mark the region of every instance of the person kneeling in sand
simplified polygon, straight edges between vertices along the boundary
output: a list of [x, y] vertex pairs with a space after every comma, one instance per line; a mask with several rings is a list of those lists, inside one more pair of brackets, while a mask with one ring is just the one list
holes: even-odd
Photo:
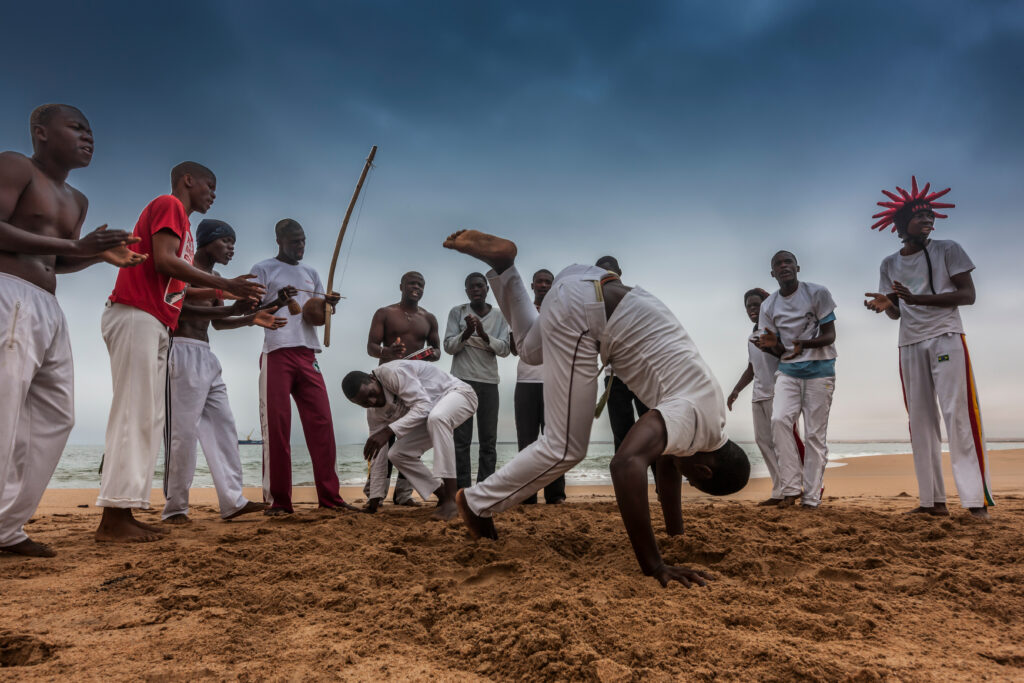
[[[371, 460], [394, 437], [395, 441], [388, 451], [388, 457], [425, 501], [434, 493], [439, 499], [438, 508], [431, 516], [436, 519], [449, 520], [455, 517], [456, 472], [453, 433], [455, 428], [471, 416], [477, 409], [477, 397], [471, 386], [429, 363], [417, 360], [396, 360], [376, 368], [370, 373], [351, 371], [342, 381], [343, 392], [350, 401], [376, 413], [374, 422], [386, 424], [369, 436], [364, 448], [364, 458]], [[433, 447], [433, 473], [421, 460], [422, 455]]]
[[457, 493], [458, 509], [472, 536], [497, 538], [490, 515], [510, 508], [573, 467], [586, 456], [597, 391], [599, 355], [650, 409], [631, 428], [612, 460], [611, 473], [619, 509], [642, 571], [666, 586], [671, 580], [704, 586], [709, 576], [698, 570], [667, 565], [660, 554], [650, 521], [646, 470], [657, 461], [657, 477], [668, 534], [677, 535], [683, 532], [680, 501], [682, 474], [695, 488], [713, 495], [726, 495], [744, 488], [749, 475], [749, 462], [743, 450], [724, 436], [725, 404], [721, 389], [684, 328], [663, 303], [643, 289], [623, 286], [614, 273], [592, 266], [575, 265], [565, 268], [556, 278], [538, 313], [514, 263], [517, 249], [513, 242], [473, 230], [452, 233], [443, 246], [481, 259], [493, 269], [488, 275], [499, 306], [512, 328], [521, 359], [544, 366], [545, 433], [487, 480]]

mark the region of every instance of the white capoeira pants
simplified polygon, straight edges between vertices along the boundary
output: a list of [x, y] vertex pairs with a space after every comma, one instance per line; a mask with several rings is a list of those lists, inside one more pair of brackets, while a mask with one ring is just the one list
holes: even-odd
[[769, 474], [772, 484], [771, 498], [780, 499], [784, 496], [782, 483], [772, 430], [773, 398], [752, 402], [753, 425], [755, 442], [761, 453]]
[[[389, 445], [385, 445], [370, 462], [368, 470], [368, 477], [363, 489], [364, 494], [369, 501], [375, 498], [386, 498], [390, 484], [390, 478], [388, 472], [388, 457]], [[411, 499], [412, 488], [407, 477], [396, 479], [394, 498], [395, 502], [399, 504]], [[367, 419], [370, 435], [389, 424], [388, 420], [381, 417], [382, 410], [372, 408], [367, 410]]]
[[[478, 399], [471, 387], [466, 385], [443, 395], [431, 409], [424, 423], [398, 438], [388, 451], [388, 458], [409, 481], [420, 497], [427, 501], [443, 483], [443, 479], [455, 479], [457, 475], [453, 434], [455, 429], [477, 411]], [[422, 454], [433, 448], [433, 470], [429, 469], [422, 461]]]
[[900, 369], [906, 406], [908, 411], [913, 453], [921, 506], [928, 507], [947, 501], [941, 462], [940, 414], [945, 423], [955, 484], [963, 508], [972, 508], [993, 505], [978, 396], [964, 335], [950, 333], [900, 348]]
[[17, 277], [0, 273], [0, 423], [0, 547], [16, 544], [28, 538], [22, 529], [35, 511], [58, 463], [74, 423], [73, 366], [67, 323], [54, 295]]
[[164, 491], [166, 502], [162, 515], [163, 520], [177, 514], [187, 514], [189, 507], [189, 490], [193, 480], [197, 459], [197, 440], [201, 446], [217, 492], [220, 514], [225, 518], [243, 508], [248, 502], [242, 491], [243, 480], [237, 433], [219, 361], [207, 342], [181, 337], [174, 337], [169, 362], [170, 393], [169, 412], [169, 443], [165, 443]]
[[605, 322], [604, 303], [598, 300], [594, 276], [581, 274], [592, 269], [575, 265], [560, 272], [544, 300], [539, 315], [518, 270], [513, 267], [498, 275], [492, 271], [487, 274], [496, 299], [513, 332], [521, 360], [533, 364], [543, 363], [543, 393], [545, 409], [545, 433], [487, 479], [464, 491], [466, 502], [476, 515], [487, 517], [516, 505], [572, 468], [586, 456], [597, 393], [598, 365], [598, 344]]
[[[826, 439], [829, 414], [835, 386], [835, 377], [800, 379], [777, 372], [772, 411], [772, 433], [782, 487], [782, 496], [802, 495], [802, 504], [814, 507], [820, 505], [824, 473], [828, 456]], [[802, 466], [793, 427], [801, 414], [803, 418], [805, 452]]]
[[165, 417], [166, 370], [169, 341], [168, 329], [152, 315], [132, 306], [108, 302], [101, 319], [101, 331], [110, 356], [113, 396], [107, 427], [101, 484], [97, 505], [103, 507], [148, 509], [155, 467], [162, 439]]

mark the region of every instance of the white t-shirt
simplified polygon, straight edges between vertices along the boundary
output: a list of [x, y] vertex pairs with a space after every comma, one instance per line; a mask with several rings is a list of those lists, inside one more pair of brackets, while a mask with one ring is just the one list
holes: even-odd
[[[323, 298], [324, 287], [316, 271], [312, 268], [301, 263], [294, 265], [287, 264], [275, 258], [270, 258], [256, 264], [250, 271], [256, 276], [255, 280], [267, 288], [262, 304], [266, 304], [276, 299], [280, 289], [289, 286], [321, 293], [320, 296], [300, 291], [295, 298], [296, 302], [302, 307], [310, 298]], [[286, 307], [282, 307], [274, 315], [288, 318], [288, 324], [276, 330], [264, 329], [265, 335], [263, 353], [269, 353], [277, 349], [299, 347], [305, 347], [320, 353], [321, 348], [315, 328], [304, 321], [301, 314], [291, 315]]]
[[[782, 296], [778, 289], [761, 304], [758, 326], [760, 330], [771, 329], [778, 335], [786, 351], [783, 356], [791, 352], [794, 341], [811, 339], [819, 335], [821, 325], [834, 319], [834, 310], [836, 305], [828, 289], [823, 286], [808, 282], [799, 282], [797, 290], [789, 296]], [[824, 347], [805, 349], [796, 358], [779, 361], [783, 363], [803, 363], [810, 361], [836, 359], [838, 354], [834, 343]]]
[[[754, 375], [752, 386], [752, 402], [758, 402], [772, 399], [774, 395], [775, 376], [779, 366], [779, 358], [770, 353], [765, 352], [758, 348], [748, 337], [748, 357], [753, 369]], [[752, 336], [760, 331], [755, 329]]]
[[527, 363], [520, 358], [517, 367], [517, 383], [543, 383], [543, 364], [533, 365]]
[[[942, 307], [922, 305], [911, 305], [900, 300], [900, 321], [899, 346], [910, 345], [948, 333], [963, 334], [963, 327], [958, 307]], [[899, 281], [915, 294], [930, 295], [927, 261], [923, 250], [906, 257], [898, 252], [886, 257], [881, 264], [879, 292], [889, 294], [894, 292], [893, 281]], [[951, 276], [972, 271], [975, 267], [963, 248], [954, 240], [930, 240], [926, 247], [932, 266], [932, 282], [936, 295], [957, 291]]]
[[431, 410], [443, 396], [461, 387], [467, 392], [472, 393], [471, 387], [430, 362], [410, 360], [395, 360], [375, 368], [371, 373], [379, 380], [384, 390], [386, 401], [385, 406], [375, 409], [382, 419], [386, 419], [398, 439], [426, 421]]

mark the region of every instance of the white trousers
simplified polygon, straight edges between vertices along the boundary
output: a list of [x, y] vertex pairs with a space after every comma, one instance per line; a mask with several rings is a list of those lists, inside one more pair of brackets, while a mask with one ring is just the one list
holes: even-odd
[[980, 410], [974, 378], [964, 337], [958, 334], [947, 334], [900, 348], [900, 366], [905, 400], [908, 412], [915, 469], [919, 485], [920, 505], [927, 507], [946, 502], [946, 496], [941, 463], [940, 413], [945, 423], [950, 449], [951, 465], [958, 494], [963, 507], [982, 507], [994, 504], [992, 499]]
[[70, 341], [66, 321], [54, 295], [17, 277], [0, 274], [0, 547], [16, 544], [28, 538], [22, 529], [35, 511], [58, 463], [74, 423], [73, 368]]
[[518, 453], [516, 457], [484, 481], [464, 490], [466, 502], [476, 515], [487, 517], [518, 504], [572, 468], [586, 456], [597, 393], [598, 365], [598, 339], [605, 319], [603, 302], [598, 301], [593, 280], [574, 275], [571, 267], [560, 273], [546, 297], [539, 314], [517, 269], [513, 267], [498, 275], [491, 271], [488, 275], [492, 289], [501, 311], [511, 327], [521, 359], [532, 364], [543, 364], [543, 393], [545, 409], [545, 432], [534, 442]]
[[96, 504], [103, 507], [148, 509], [151, 488], [163, 430], [165, 415], [166, 369], [169, 339], [168, 329], [153, 316], [135, 307], [108, 303], [101, 319], [101, 330], [110, 358], [112, 377], [113, 395], [106, 433], [105, 450], [99, 496]]
[[[388, 452], [388, 458], [409, 481], [420, 497], [427, 501], [443, 483], [443, 479], [456, 479], [456, 464], [453, 431], [477, 411], [478, 400], [474, 391], [468, 385], [453, 390], [441, 397], [430, 411], [424, 423], [397, 439]], [[422, 454], [433, 448], [433, 471], [422, 462]]]
[[[776, 376], [772, 414], [772, 432], [783, 496], [802, 495], [802, 504], [814, 507], [820, 505], [824, 474], [828, 455], [826, 439], [829, 414], [835, 386], [835, 377], [808, 379], [799, 379], [778, 372]], [[802, 467], [793, 427], [801, 414], [803, 418], [805, 453]]]
[[[390, 485], [390, 478], [388, 472], [388, 457], [389, 445], [385, 445], [370, 462], [368, 469], [368, 477], [363, 489], [364, 494], [369, 501], [375, 498], [385, 499]], [[406, 478], [396, 478], [394, 497], [395, 503], [401, 504], [410, 499], [413, 488]], [[381, 417], [382, 409], [372, 409], [367, 409], [367, 419], [370, 435], [390, 423]]]
[[244, 507], [248, 502], [242, 491], [243, 480], [237, 433], [219, 361], [206, 342], [176, 336], [172, 344], [169, 362], [170, 397], [169, 408], [169, 437], [165, 445], [164, 491], [166, 502], [162, 515], [163, 519], [179, 514], [187, 514], [189, 509], [189, 490], [193, 480], [197, 459], [197, 440], [201, 446], [216, 489], [221, 516], [226, 518]]
[[752, 402], [753, 425], [755, 442], [761, 453], [769, 474], [772, 484], [771, 498], [780, 500], [783, 496], [783, 489], [772, 431], [772, 421], [773, 399], [769, 399]]

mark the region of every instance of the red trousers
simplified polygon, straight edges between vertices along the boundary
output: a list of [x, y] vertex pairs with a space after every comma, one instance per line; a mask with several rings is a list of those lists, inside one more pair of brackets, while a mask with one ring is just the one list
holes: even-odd
[[261, 356], [260, 391], [260, 414], [263, 439], [263, 480], [264, 500], [272, 507], [292, 512], [291, 491], [292, 480], [290, 440], [291, 416], [291, 404], [290, 397], [294, 397], [311, 459], [318, 500], [321, 506], [332, 508], [344, 503], [339, 491], [339, 480], [335, 469], [336, 447], [332, 418], [326, 386], [312, 350], [305, 347], [293, 347], [276, 350]]

